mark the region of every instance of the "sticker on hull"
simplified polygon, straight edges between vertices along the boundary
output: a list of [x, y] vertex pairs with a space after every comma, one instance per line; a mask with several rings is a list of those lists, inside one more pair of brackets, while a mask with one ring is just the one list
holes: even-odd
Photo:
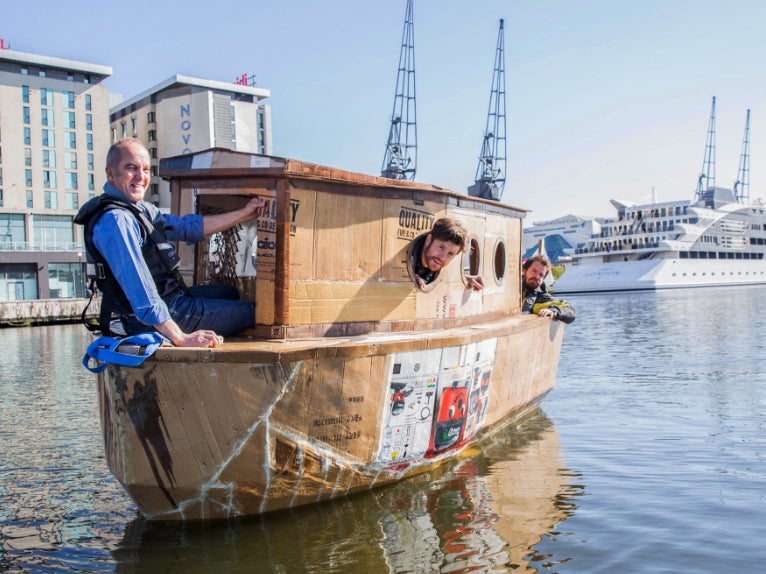
[[378, 461], [393, 468], [408, 466], [410, 461], [433, 457], [461, 447], [475, 435], [484, 423], [497, 342], [496, 338], [455, 347], [398, 353], [392, 356], [388, 391], [382, 415], [383, 428]]

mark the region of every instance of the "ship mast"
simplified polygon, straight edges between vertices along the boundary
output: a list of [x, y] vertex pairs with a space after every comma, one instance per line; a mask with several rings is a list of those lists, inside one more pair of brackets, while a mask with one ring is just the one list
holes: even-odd
[[738, 203], [748, 203], [750, 198], [750, 162], [749, 145], [750, 109], [747, 109], [746, 121], [741, 154], [737, 180], [734, 184], [733, 188], [735, 197]]
[[499, 30], [495, 58], [491, 92], [488, 112], [482, 147], [475, 176], [475, 183], [468, 188], [468, 195], [487, 199], [500, 200], [504, 190], [506, 174], [506, 161], [507, 147], [506, 143], [505, 82], [504, 41], [504, 20], [500, 19]]
[[413, 23], [413, 0], [407, 0], [407, 4], [402, 39], [393, 110], [387, 144], [381, 170], [381, 175], [388, 178], [402, 180], [414, 180], [416, 171], [417, 153], [417, 140], [415, 90], [414, 30]]
[[702, 171], [699, 177], [696, 192], [696, 198], [699, 199], [703, 193], [715, 187], [715, 103], [716, 99], [714, 95], [712, 99], [712, 104], [708, 130], [705, 152]]

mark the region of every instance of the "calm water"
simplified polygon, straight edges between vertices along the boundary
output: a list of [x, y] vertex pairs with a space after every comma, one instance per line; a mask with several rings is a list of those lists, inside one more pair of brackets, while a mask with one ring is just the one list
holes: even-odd
[[97, 415], [95, 382], [79, 363], [89, 338], [77, 325], [0, 330], [0, 572], [84, 571], [89, 572], [400, 572], [717, 573], [750, 573], [762, 570], [766, 557], [766, 315], [762, 311], [766, 288], [745, 289], [571, 297], [579, 317], [567, 330], [556, 387], [536, 414], [448, 466], [388, 488], [331, 503], [253, 520], [194, 527], [147, 524], [105, 467]]

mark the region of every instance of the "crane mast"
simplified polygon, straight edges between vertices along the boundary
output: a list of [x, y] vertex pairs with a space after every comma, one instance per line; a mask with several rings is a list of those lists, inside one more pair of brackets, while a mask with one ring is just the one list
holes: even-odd
[[506, 178], [506, 156], [507, 152], [506, 135], [506, 100], [504, 50], [504, 22], [501, 18], [499, 29], [495, 58], [491, 92], [486, 126], [474, 184], [468, 188], [468, 195], [487, 199], [500, 200], [503, 194]]
[[406, 180], [414, 180], [416, 171], [417, 157], [417, 141], [415, 83], [414, 34], [413, 17], [413, 0], [407, 0], [405, 19], [403, 31], [393, 110], [387, 143], [381, 170], [381, 175], [391, 179]]
[[699, 177], [696, 192], [696, 198], [699, 199], [703, 193], [715, 187], [715, 105], [716, 99], [714, 95], [712, 99], [712, 104], [709, 123], [705, 152], [702, 171]]
[[750, 198], [750, 159], [749, 146], [750, 140], [749, 136], [750, 120], [750, 109], [747, 109], [746, 121], [737, 180], [734, 184], [733, 189], [735, 197], [738, 203], [748, 203]]

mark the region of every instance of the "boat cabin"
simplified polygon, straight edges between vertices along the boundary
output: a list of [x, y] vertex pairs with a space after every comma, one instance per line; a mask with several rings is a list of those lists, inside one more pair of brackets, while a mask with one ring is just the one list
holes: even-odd
[[[526, 211], [496, 202], [462, 195], [436, 186], [360, 174], [294, 160], [221, 149], [209, 150], [161, 160], [160, 175], [171, 182], [172, 210], [182, 215], [189, 213], [212, 214], [239, 208], [255, 195], [264, 200], [268, 207], [265, 216], [217, 235], [195, 246], [179, 245], [183, 273], [190, 284], [224, 283], [236, 286], [243, 299], [255, 302], [255, 329], [242, 335], [257, 338], [281, 339], [434, 330], [478, 324], [520, 313], [520, 271], [522, 220]], [[469, 232], [468, 250], [440, 271], [438, 278], [421, 290], [414, 281], [411, 251], [417, 239], [428, 233], [434, 222], [443, 216], [459, 219]], [[471, 290], [465, 275], [482, 275], [484, 291]]]

